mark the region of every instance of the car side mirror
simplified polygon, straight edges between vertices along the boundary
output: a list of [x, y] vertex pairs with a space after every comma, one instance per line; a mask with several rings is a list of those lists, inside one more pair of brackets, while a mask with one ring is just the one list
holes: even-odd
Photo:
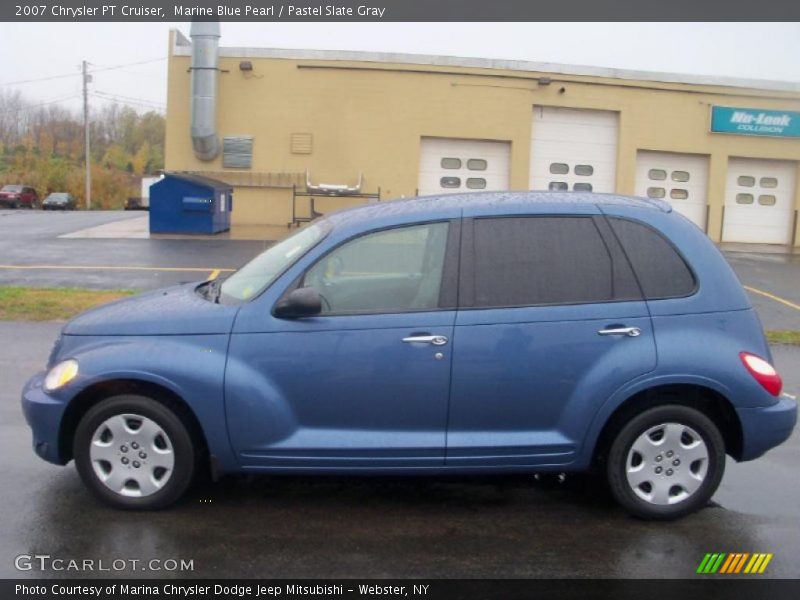
[[275, 305], [274, 312], [274, 316], [281, 318], [296, 318], [312, 316], [319, 314], [322, 309], [321, 299], [319, 294], [314, 288], [306, 287], [295, 289]]

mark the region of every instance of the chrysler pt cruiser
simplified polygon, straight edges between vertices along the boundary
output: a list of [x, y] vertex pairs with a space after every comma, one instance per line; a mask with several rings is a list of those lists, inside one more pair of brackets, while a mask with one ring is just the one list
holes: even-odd
[[181, 285], [123, 300], [86, 312], [66, 324], [43, 371], [26, 384], [21, 404], [33, 432], [33, 448], [44, 460], [63, 465], [73, 459], [83, 481], [98, 497], [122, 509], [164, 508], [182, 496], [198, 473], [418, 474], [423, 475], [600, 471], [620, 505], [638, 517], [670, 520], [705, 506], [721, 482], [727, 454], [739, 461], [753, 460], [788, 438], [796, 422], [796, 403], [782, 391], [759, 320], [739, 282], [717, 249], [699, 229], [662, 202], [608, 195], [531, 192], [454, 195], [381, 203], [329, 214], [270, 248], [225, 280]]

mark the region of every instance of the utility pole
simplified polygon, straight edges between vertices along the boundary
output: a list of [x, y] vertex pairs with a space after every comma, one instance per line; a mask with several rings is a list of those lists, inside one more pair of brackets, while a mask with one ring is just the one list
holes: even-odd
[[85, 165], [85, 187], [86, 209], [91, 210], [91, 172], [90, 149], [90, 133], [89, 118], [88, 95], [88, 84], [91, 80], [91, 75], [88, 74], [87, 67], [88, 64], [86, 60], [82, 61], [83, 97], [84, 135]]

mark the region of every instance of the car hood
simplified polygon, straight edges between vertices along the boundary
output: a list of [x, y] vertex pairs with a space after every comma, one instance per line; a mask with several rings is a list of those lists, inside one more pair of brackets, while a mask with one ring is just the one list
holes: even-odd
[[210, 302], [195, 292], [198, 283], [175, 286], [116, 301], [90, 310], [69, 321], [62, 332], [67, 335], [104, 336], [226, 334], [230, 332], [238, 307]]

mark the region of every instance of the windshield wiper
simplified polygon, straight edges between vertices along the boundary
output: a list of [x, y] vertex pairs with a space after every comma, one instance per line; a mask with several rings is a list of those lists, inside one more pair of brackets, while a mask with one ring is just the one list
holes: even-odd
[[221, 295], [221, 288], [222, 278], [217, 277], [208, 284], [207, 291], [207, 296], [213, 303], [218, 303]]

